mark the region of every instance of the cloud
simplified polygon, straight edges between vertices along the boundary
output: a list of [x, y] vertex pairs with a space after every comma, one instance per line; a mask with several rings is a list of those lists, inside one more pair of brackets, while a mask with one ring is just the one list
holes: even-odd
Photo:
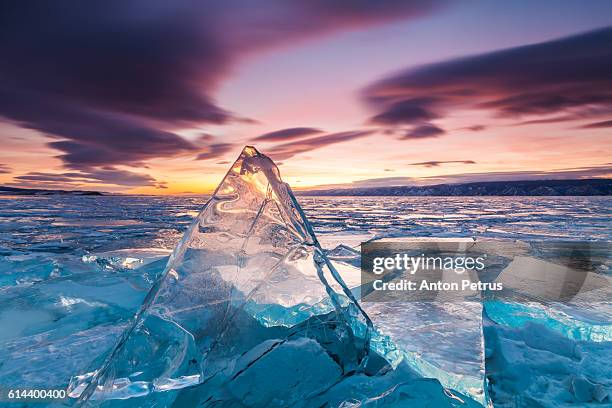
[[422, 166], [430, 168], [431, 167], [437, 167], [443, 164], [451, 164], [455, 163], [468, 164], [476, 164], [476, 162], [472, 160], [455, 160], [453, 161], [428, 161], [424, 162], [410, 163], [410, 165], [415, 166]]
[[365, 137], [374, 133], [374, 131], [347, 131], [335, 133], [327, 134], [313, 138], [303, 139], [274, 146], [265, 153], [277, 160], [284, 160], [301, 153], [307, 152], [334, 144]]
[[416, 127], [405, 134], [401, 139], [416, 139], [436, 137], [446, 133], [443, 129], [431, 124], [425, 124]]
[[430, 109], [435, 104], [435, 100], [430, 98], [413, 98], [390, 103], [384, 111], [370, 119], [370, 123], [374, 124], [385, 125], [411, 124], [429, 121], [440, 117]]
[[469, 130], [475, 132], [477, 132], [482, 131], [486, 129], [486, 126], [482, 125], [472, 125], [474, 126], [469, 126], [464, 128], [465, 130]]
[[581, 126], [581, 128], [586, 129], [591, 129], [608, 128], [612, 127], [612, 120], [606, 120], [608, 121], [604, 121], [592, 123]]
[[15, 92], [10, 95], [0, 88], [0, 104], [2, 111], [24, 127], [37, 130], [55, 140], [47, 145], [63, 152], [59, 157], [70, 168], [88, 168], [93, 166], [123, 164], [138, 166], [148, 159], [197, 151], [198, 147], [173, 133], [157, 129], [130, 117], [116, 113], [96, 111], [77, 106], [68, 106], [59, 100], [45, 99], [39, 96], [30, 97], [32, 93], [24, 92]]
[[581, 118], [574, 114], [568, 114], [564, 115], [558, 115], [551, 117], [547, 117], [540, 119], [535, 119], [518, 122], [513, 124], [513, 126], [535, 125], [555, 123], [580, 119]]
[[209, 145], [205, 151], [199, 154], [196, 158], [198, 160], [203, 160], [216, 159], [222, 156], [226, 153], [230, 151], [234, 148], [234, 144], [228, 143], [214, 143]]
[[[232, 121], [253, 122], [218, 105], [212, 95], [235, 66], [245, 56], [295, 41], [400, 19], [417, 18], [434, 10], [440, 2], [345, 2], [317, 0], [270, 0], [265, 3], [242, 0], [199, 3], [188, 0], [166, 1], [113, 0], [98, 4], [45, 2], [36, 4], [24, 2], [3, 2], [0, 8], [0, 84], [0, 116], [25, 128], [34, 129], [54, 139], [49, 146], [62, 152], [60, 157], [69, 168], [80, 169], [110, 165], [140, 166], [148, 159], [200, 153], [200, 159], [210, 155], [175, 133], [176, 129], [195, 128], [207, 124], [224, 124]], [[217, 145], [208, 147], [213, 151], [221, 148]]]
[[282, 141], [296, 139], [317, 134], [323, 133], [323, 131], [319, 129], [307, 127], [297, 127], [293, 128], [289, 128], [266, 133], [253, 139], [253, 141]]
[[502, 118], [511, 118], [531, 116], [538, 120], [551, 120], [545, 115], [560, 115], [561, 120], [572, 118], [594, 117], [612, 114], [612, 27], [542, 43], [513, 48], [425, 65], [403, 71], [372, 84], [363, 90], [363, 96], [367, 103], [379, 112], [371, 118], [372, 122], [390, 125], [410, 123], [431, 117], [441, 117], [453, 110], [470, 109], [485, 109]]
[[54, 173], [44, 172], [32, 172], [14, 177], [13, 185], [21, 185], [30, 187], [34, 185], [43, 186], [47, 186], [51, 185], [55, 187], [59, 185], [78, 188], [90, 184], [112, 186], [128, 187], [149, 186], [157, 188], [166, 188], [166, 183], [155, 179], [149, 175], [119, 169], [109, 166], [105, 166], [102, 168], [89, 171]]
[[2, 164], [0, 164], [0, 174], [7, 174], [11, 172], [11, 168], [9, 166]]

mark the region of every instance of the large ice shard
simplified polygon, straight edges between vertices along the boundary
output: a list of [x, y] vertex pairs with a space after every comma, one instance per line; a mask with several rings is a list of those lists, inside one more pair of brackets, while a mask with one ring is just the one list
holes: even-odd
[[69, 392], [78, 405], [112, 407], [343, 407], [401, 407], [426, 401], [430, 407], [465, 407], [480, 406], [470, 398], [442, 387], [439, 381], [421, 376], [406, 363], [393, 364], [395, 345], [383, 336], [374, 334], [372, 323], [322, 249], [288, 185], [282, 182], [277, 168], [272, 161], [252, 147], [246, 147], [236, 161], [172, 254], [164, 271], [156, 281], [132, 323], [102, 362], [92, 368], [90, 373], [74, 377]]
[[[134, 321], [98, 370], [73, 380], [71, 393], [82, 402], [101, 404], [105, 401], [131, 398], [131, 407], [137, 399], [155, 398], [158, 404], [166, 405], [178, 398], [190, 398], [193, 404], [208, 400], [239, 401], [248, 405], [292, 405], [291, 396], [305, 397], [291, 390], [299, 382], [313, 397], [333, 385], [343, 376], [363, 369], [367, 364], [371, 323], [321, 249], [288, 185], [282, 182], [277, 168], [271, 160], [251, 146], [245, 148], [174, 251], [165, 270], [152, 288]], [[308, 357], [301, 367], [290, 368], [293, 378], [285, 378], [287, 384], [278, 383], [276, 395], [250, 394], [248, 382], [265, 380], [253, 377], [248, 369], [256, 362], [270, 370], [283, 370], [283, 364], [293, 352]], [[185, 388], [191, 389], [182, 393], [170, 392]], [[267, 370], [253, 375], [266, 376]]]

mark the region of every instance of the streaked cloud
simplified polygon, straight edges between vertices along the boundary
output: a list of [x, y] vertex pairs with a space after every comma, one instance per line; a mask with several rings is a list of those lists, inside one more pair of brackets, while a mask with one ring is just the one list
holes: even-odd
[[61, 99], [45, 99], [39, 96], [30, 97], [28, 92], [16, 91], [10, 95], [2, 88], [0, 92], [0, 102], [5, 99], [6, 103], [0, 103], [0, 113], [7, 115], [23, 127], [37, 130], [55, 140], [47, 145], [62, 152], [59, 157], [69, 169], [85, 169], [95, 166], [126, 164], [132, 166], [141, 166], [144, 161], [154, 158], [197, 152], [199, 147], [172, 132], [160, 130], [134, 118], [117, 113], [93, 110], [80, 106], [70, 106], [62, 103]]
[[297, 139], [302, 138], [306, 136], [310, 136], [323, 133], [320, 129], [308, 127], [295, 127], [293, 128], [283, 129], [263, 134], [253, 139], [253, 141], [267, 142], [268, 141], [283, 141]]
[[400, 137], [403, 139], [418, 139], [427, 138], [438, 137], [446, 133], [446, 131], [439, 127], [432, 124], [424, 124], [416, 127], [411, 130], [407, 131], [404, 136]]
[[2, 164], [0, 164], [0, 174], [6, 174], [11, 173], [11, 168], [9, 166]]
[[368, 131], [360, 130], [356, 131], [349, 131], [327, 134], [320, 136], [311, 138], [303, 139], [274, 146], [266, 151], [266, 153], [276, 160], [285, 160], [298, 154], [307, 152], [327, 146], [358, 139], [372, 135], [375, 131], [366, 130]]
[[476, 162], [472, 160], [454, 160], [452, 161], [428, 161], [424, 162], [410, 163], [410, 165], [415, 166], [421, 166], [430, 168], [431, 167], [439, 167], [440, 165], [447, 164], [476, 164]]
[[581, 126], [581, 128], [586, 129], [594, 129], [607, 128], [611, 128], [612, 126], [612, 120], [605, 120], [607, 121], [603, 121], [591, 123]]
[[[168, 180], [169, 192], [210, 191], [243, 145], [253, 141], [280, 163], [287, 180], [305, 185], [346, 182], [365, 177], [438, 174], [444, 171], [551, 169], [559, 163], [575, 166], [607, 162], [606, 137], [610, 119], [610, 28], [532, 45], [503, 49], [500, 44], [523, 44], [608, 24], [601, 7], [541, 5], [501, 13], [480, 5], [453, 5], [430, 20], [412, 21], [433, 14], [445, 2], [283, 0], [194, 2], [186, 0], [167, 2], [136, 0], [110, 0], [103, 5], [11, 2], [0, 5], [0, 132], [3, 145], [0, 173], [3, 183], [18, 174], [25, 177], [15, 183], [57, 183], [57, 188], [78, 185], [93, 189], [154, 193]], [[503, 27], [514, 26], [535, 10], [550, 15], [550, 19], [516, 32]], [[476, 158], [480, 165], [448, 164], [434, 160]], [[472, 25], [474, 10], [481, 14], [487, 28]], [[571, 19], [577, 10], [591, 19]], [[372, 83], [361, 93], [355, 88]], [[383, 77], [401, 66], [408, 68]], [[491, 35], [481, 37], [483, 28]]]
[[434, 10], [442, 2], [347, 2], [270, 0], [256, 3], [246, 1], [201, 3], [184, 0], [165, 2], [111, 0], [100, 4], [72, 3], [69, 7], [57, 2], [32, 3], [20, 2], [3, 3], [0, 9], [0, 47], [2, 54], [0, 65], [0, 115], [22, 127], [36, 130], [54, 140], [48, 146], [61, 152], [60, 158], [68, 168], [85, 170], [106, 165], [140, 166], [148, 159], [188, 154], [204, 159], [225, 148], [217, 143], [201, 149], [176, 133], [176, 129], [189, 129], [203, 125], [254, 122], [217, 104], [212, 95], [239, 60], [247, 55], [291, 42], [400, 19], [417, 18]]
[[[443, 117], [452, 111], [464, 109], [490, 110], [496, 117], [509, 118], [530, 116], [537, 120], [552, 121], [611, 115], [612, 109], [612, 27], [577, 35], [541, 43], [513, 48], [416, 67], [373, 83], [363, 91], [364, 98], [378, 113], [371, 118], [372, 122], [388, 125], [406, 124]], [[557, 119], [544, 117], [548, 115], [558, 115]]]
[[[421, 98], [413, 98], [390, 102], [383, 111], [370, 119], [370, 123], [381, 125], [390, 125], [411, 124], [427, 122], [440, 116], [433, 112], [432, 108], [437, 102], [434, 98], [423, 97]], [[373, 100], [378, 99], [377, 97], [372, 97]], [[383, 101], [387, 98], [379, 98]]]
[[486, 129], [486, 126], [482, 125], [474, 125], [466, 127], [463, 129], [469, 130], [475, 132], [477, 132], [482, 131]]
[[108, 166], [98, 169], [89, 171], [69, 172], [54, 173], [50, 172], [31, 172], [23, 175], [15, 176], [11, 185], [26, 187], [40, 187], [45, 188], [50, 186], [53, 188], [58, 185], [63, 185], [69, 187], [77, 188], [93, 184], [126, 187], [149, 186], [157, 188], [166, 188], [166, 182], [156, 180], [150, 175], [123, 170]]
[[217, 159], [221, 157], [226, 153], [230, 151], [235, 147], [234, 144], [228, 143], [213, 143], [206, 147], [205, 150], [196, 157], [197, 160], [202, 160]]

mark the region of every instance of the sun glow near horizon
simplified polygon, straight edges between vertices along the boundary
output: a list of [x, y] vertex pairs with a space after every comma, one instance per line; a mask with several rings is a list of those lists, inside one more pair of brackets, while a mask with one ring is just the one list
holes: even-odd
[[[592, 66], [607, 66], [612, 60], [612, 3], [597, 3], [588, 8], [578, 2], [546, 3], [517, 2], [507, 11], [476, 3], [434, 7], [406, 3], [374, 8], [313, 6], [313, 17], [326, 16], [318, 25], [293, 27], [284, 20], [302, 21], [304, 11], [289, 4], [278, 16], [275, 8], [269, 9], [270, 22], [237, 15], [219, 32], [214, 17], [195, 8], [191, 19], [183, 19], [184, 13], [150, 12], [176, 31], [134, 30], [136, 24], [147, 26], [131, 8], [117, 9], [118, 17], [90, 16], [101, 20], [88, 31], [59, 17], [44, 22], [48, 33], [57, 33], [43, 38], [26, 26], [5, 27], [9, 41], [2, 54], [11, 63], [0, 68], [0, 76], [11, 79], [6, 104], [0, 104], [0, 134], [4, 140], [0, 158], [0, 185], [28, 188], [79, 189], [138, 194], [207, 194], [214, 190], [244, 145], [256, 143], [259, 150], [277, 162], [284, 180], [295, 188], [436, 183], [521, 177], [610, 177], [610, 131], [612, 123], [611, 75]], [[204, 39], [173, 51], [164, 46], [166, 37], [178, 33], [180, 38], [194, 34], [204, 22], [211, 26]], [[117, 48], [113, 32], [146, 32], [147, 42], [123, 51]], [[106, 45], [94, 55], [65, 39], [82, 38], [85, 42], [92, 35]], [[45, 45], [54, 62], [21, 52], [32, 42]], [[253, 43], [246, 40], [261, 32], [269, 33]], [[234, 15], [221, 7], [212, 14]], [[15, 69], [21, 66], [38, 67], [32, 70]]]

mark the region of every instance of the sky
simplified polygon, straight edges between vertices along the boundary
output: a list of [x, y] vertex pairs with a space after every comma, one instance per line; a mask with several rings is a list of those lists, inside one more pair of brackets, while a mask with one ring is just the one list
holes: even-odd
[[431, 184], [472, 181], [612, 177], [612, 1], [440, 1], [314, 0], [210, 1], [114, 0], [96, 3], [57, 0], [53, 2], [2, 2], [0, 15], [0, 185], [29, 188], [80, 189], [139, 194], [195, 194], [212, 192], [245, 145], [253, 145], [276, 162], [284, 180], [297, 189]]

